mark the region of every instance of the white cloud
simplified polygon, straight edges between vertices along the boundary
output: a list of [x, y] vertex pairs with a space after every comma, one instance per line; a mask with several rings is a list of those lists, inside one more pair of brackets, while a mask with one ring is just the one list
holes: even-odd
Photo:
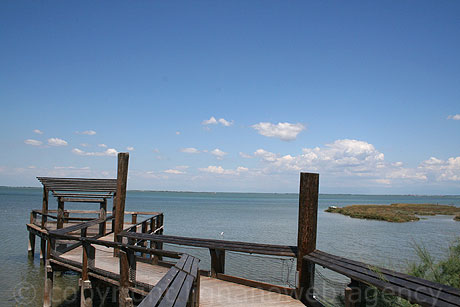
[[175, 133], [176, 135], [180, 135], [182, 133], [180, 131], [176, 131]]
[[98, 144], [99, 147], [105, 148], [109, 147], [105, 144]]
[[126, 147], [126, 150], [130, 151], [134, 151], [135, 150], [134, 147], [130, 146]]
[[173, 174], [185, 174], [185, 172], [177, 169], [168, 169], [164, 171], [164, 173]]
[[239, 155], [243, 158], [249, 159], [254, 157], [250, 155], [243, 152], [239, 152]]
[[305, 126], [299, 123], [293, 124], [287, 122], [283, 123], [274, 124], [267, 122], [260, 122], [260, 123], [250, 126], [259, 132], [258, 133], [264, 136], [278, 138], [284, 141], [288, 141], [295, 140], [298, 134], [305, 129]]
[[39, 135], [43, 134], [43, 131], [42, 131], [38, 129], [34, 129], [33, 132], [37, 134], [41, 134]]
[[90, 145], [87, 143], [81, 143], [80, 145], [83, 147], [87, 147]]
[[116, 156], [118, 153], [115, 149], [111, 148], [109, 148], [106, 150], [102, 152], [87, 152], [77, 148], [75, 148], [71, 151], [75, 154], [83, 156]]
[[26, 139], [24, 142], [25, 144], [35, 146], [39, 146], [43, 144], [43, 142], [38, 140], [30, 139]]
[[96, 131], [92, 130], [88, 130], [84, 131], [81, 132], [77, 131], [76, 130], [76, 134], [87, 135], [95, 135], [96, 133]]
[[66, 146], [68, 145], [67, 141], [64, 140], [59, 138], [49, 138], [48, 141], [48, 145], [55, 146]]
[[450, 115], [449, 114], [448, 119], [459, 120], [460, 120], [460, 114], [456, 114], [454, 115]]
[[212, 156], [213, 155], [219, 159], [222, 159], [226, 154], [227, 156], [227, 153], [217, 148], [211, 151]]
[[429, 158], [429, 159], [422, 162], [419, 167], [418, 170], [426, 173], [429, 177], [433, 178], [438, 181], [460, 181], [460, 156], [458, 157], [451, 157], [446, 160], [442, 160], [434, 157]]
[[198, 149], [191, 147], [187, 148], [182, 148], [180, 151], [184, 153], [195, 154], [200, 153], [200, 151]]
[[225, 169], [221, 166], [213, 166], [211, 165], [206, 168], [199, 168], [199, 170], [203, 172], [221, 175], [239, 175], [244, 172], [248, 172], [249, 170], [248, 168], [244, 167], [238, 167], [234, 170], [230, 169]]
[[216, 124], [218, 123], [215, 117], [211, 116], [209, 120], [205, 120], [201, 122], [203, 123], [200, 124], [205, 125]]
[[217, 120], [214, 116], [211, 116], [210, 119], [202, 121], [201, 125], [209, 125], [220, 124], [226, 127], [231, 126], [233, 123], [233, 121], [229, 121], [225, 120], [227, 119], [221, 118]]
[[220, 121], [218, 122], [222, 124], [222, 125], [227, 127], [232, 125], [233, 123], [233, 121], [231, 122], [228, 121], [223, 118], [221, 118], [217, 121]]

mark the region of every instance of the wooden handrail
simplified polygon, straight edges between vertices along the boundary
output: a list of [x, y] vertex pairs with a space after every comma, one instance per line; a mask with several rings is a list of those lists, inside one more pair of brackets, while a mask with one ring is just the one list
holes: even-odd
[[297, 250], [297, 246], [289, 246], [265, 244], [254, 243], [234, 241], [230, 241], [209, 239], [194, 238], [174, 236], [138, 233], [124, 231], [119, 234], [129, 239], [146, 240], [157, 242], [198, 247], [202, 247], [212, 249], [225, 250], [249, 253], [280, 256], [296, 257]]

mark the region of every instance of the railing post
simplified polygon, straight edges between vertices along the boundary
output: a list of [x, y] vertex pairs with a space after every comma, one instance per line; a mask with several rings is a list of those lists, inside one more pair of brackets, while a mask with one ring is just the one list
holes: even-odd
[[[44, 185], [43, 194], [42, 205], [42, 209], [41, 228], [43, 229], [45, 228], [47, 220], [48, 208], [48, 190]], [[46, 238], [43, 236], [41, 236], [40, 249], [40, 258], [42, 263], [45, 263], [46, 257]]]
[[119, 251], [120, 276], [119, 297], [119, 307], [129, 307], [133, 306], [133, 302], [131, 297], [129, 295], [130, 277], [129, 270], [130, 268], [127, 253], [123, 251]]
[[[364, 307], [367, 305], [366, 302], [366, 290], [367, 286], [364, 284], [356, 280], [352, 279], [350, 283], [345, 290], [345, 301], [346, 307]], [[348, 299], [347, 296], [347, 289], [349, 289], [348, 292]]]
[[137, 224], [137, 215], [136, 213], [132, 213], [131, 216], [131, 223], [133, 224]]
[[[115, 215], [114, 232], [114, 241], [119, 242], [118, 234], [123, 230], [124, 224], [125, 201], [126, 197], [127, 180], [128, 174], [128, 169], [129, 153], [119, 153], [118, 156], [117, 186], [116, 195]], [[114, 251], [114, 255], [116, 255], [118, 251], [115, 247]]]
[[208, 249], [210, 250], [211, 260], [211, 277], [217, 278], [217, 274], [223, 274], [225, 271], [225, 250], [219, 249]]
[[100, 203], [100, 210], [99, 217], [100, 219], [104, 219], [104, 222], [100, 224], [99, 225], [99, 235], [103, 236], [106, 232], [106, 223], [105, 219], [107, 218], [107, 200], [108, 199], [104, 198], [103, 202]]
[[61, 197], [58, 197], [58, 204], [57, 221], [57, 229], [59, 229], [63, 228], [64, 224], [64, 202], [63, 202]]
[[319, 174], [313, 173], [300, 173], [300, 180], [299, 203], [298, 230], [298, 253], [297, 257], [298, 285], [296, 292], [299, 299], [305, 304], [314, 300], [313, 296], [314, 278], [314, 272], [315, 268], [313, 263], [304, 260], [303, 256], [315, 250], [316, 248], [317, 222], [319, 183]]
[[[95, 263], [95, 248], [90, 244], [83, 240], [82, 244], [83, 250], [82, 262], [81, 293], [81, 306], [90, 307], [92, 306], [93, 294], [91, 282], [89, 279], [89, 269], [94, 267]], [[86, 237], [86, 227], [82, 231], [82, 238]]]

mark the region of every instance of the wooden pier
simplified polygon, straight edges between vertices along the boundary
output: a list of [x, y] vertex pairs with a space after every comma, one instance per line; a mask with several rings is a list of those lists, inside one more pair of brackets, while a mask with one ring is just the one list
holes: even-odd
[[[38, 178], [43, 185], [43, 200], [41, 210], [33, 210], [27, 228], [29, 232], [29, 255], [34, 256], [36, 235], [40, 238], [40, 256], [45, 266], [44, 306], [52, 306], [54, 271], [72, 271], [80, 274], [80, 306], [93, 306], [95, 288], [110, 287], [116, 290], [116, 303], [121, 306], [322, 306], [314, 294], [315, 263], [349, 277], [350, 285], [344, 291], [347, 306], [366, 306], [364, 291], [369, 287], [374, 287], [423, 306], [460, 306], [460, 290], [388, 270], [375, 268], [368, 265], [322, 252], [316, 249], [316, 236], [319, 174], [301, 173], [299, 201], [298, 246], [289, 246], [171, 236], [164, 234], [164, 215], [159, 212], [135, 212], [125, 211], [126, 188], [128, 168], [128, 153], [120, 153], [118, 157], [118, 174], [116, 179], [49, 178], [45, 177]], [[297, 260], [297, 284], [294, 289], [225, 274], [225, 251], [235, 251], [240, 253], [290, 257]], [[209, 249], [211, 263], [209, 268], [199, 267], [200, 259], [187, 254], [165, 248], [164, 244], [188, 247], [199, 247]], [[64, 205], [68, 202], [97, 204], [100, 210], [66, 210]], [[49, 211], [48, 200], [50, 192], [57, 198], [58, 209]], [[111, 210], [106, 209], [110, 200], [113, 205]]]

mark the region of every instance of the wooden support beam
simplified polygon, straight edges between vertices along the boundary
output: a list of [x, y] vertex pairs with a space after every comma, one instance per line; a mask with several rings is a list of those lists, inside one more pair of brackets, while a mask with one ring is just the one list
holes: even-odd
[[57, 221], [57, 229], [59, 229], [63, 228], [64, 222], [64, 202], [62, 198], [60, 197], [58, 197], [58, 204]]
[[47, 218], [46, 214], [48, 213], [48, 198], [49, 192], [47, 188], [45, 186], [43, 189], [42, 208], [42, 214], [43, 214], [41, 218], [41, 228], [45, 228], [46, 224]]
[[299, 276], [299, 283], [297, 289], [298, 298], [304, 303], [311, 301], [313, 301], [314, 273], [314, 264], [309, 261], [304, 261], [303, 256], [316, 250], [317, 222], [318, 203], [319, 185], [319, 174], [313, 173], [300, 173], [300, 180], [299, 203], [298, 230], [298, 244], [297, 265], [297, 269]]
[[129, 307], [133, 306], [133, 301], [129, 294], [130, 278], [129, 269], [130, 267], [127, 253], [123, 251], [119, 251], [120, 276], [119, 295], [119, 307]]
[[30, 231], [29, 232], [28, 249], [28, 256], [32, 258], [34, 257], [35, 249], [35, 239], [36, 237], [34, 233]]
[[46, 254], [47, 244], [46, 239], [43, 237], [41, 237], [40, 242], [40, 259], [42, 263], [45, 263], [46, 258]]
[[53, 286], [54, 274], [53, 269], [48, 260], [47, 263], [45, 267], [45, 275], [44, 294], [44, 298], [43, 306], [46, 307], [51, 307], [52, 305], [52, 294]]
[[[125, 204], [127, 183], [128, 169], [129, 153], [118, 153], [118, 163], [117, 182], [116, 199], [115, 212], [114, 235], [114, 239], [116, 242], [119, 240], [118, 235], [123, 229], [124, 225], [124, 220]], [[114, 250], [115, 256], [118, 250]]]
[[92, 284], [90, 280], [84, 280], [82, 279], [84, 278], [80, 279], [81, 291], [80, 306], [83, 307], [92, 307], [93, 305], [93, 295]]
[[208, 249], [210, 250], [211, 260], [211, 277], [217, 278], [218, 273], [219, 274], [224, 274], [225, 272], [225, 250], [217, 249]]
[[[104, 201], [100, 203], [100, 209], [99, 218], [102, 219], [106, 219], [107, 217], [107, 199], [104, 199]], [[99, 235], [105, 235], [106, 231], [106, 222], [99, 224]]]

